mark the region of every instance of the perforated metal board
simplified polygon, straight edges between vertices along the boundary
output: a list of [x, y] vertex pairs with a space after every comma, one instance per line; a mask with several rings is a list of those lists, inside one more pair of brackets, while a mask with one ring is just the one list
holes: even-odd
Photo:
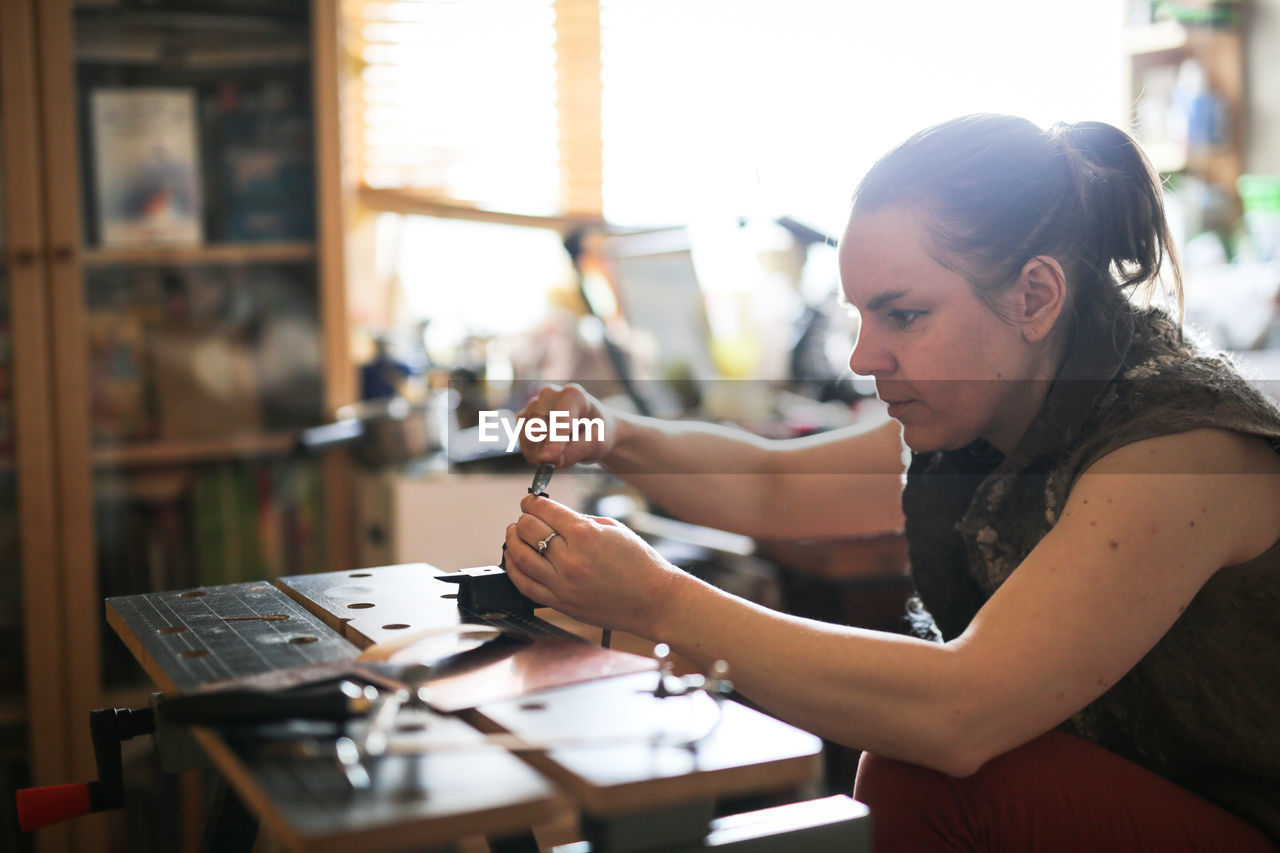
[[426, 628], [434, 628], [466, 622], [493, 625], [513, 630], [530, 637], [551, 637], [574, 638], [572, 634], [537, 617], [496, 613], [475, 613], [461, 610], [457, 604], [458, 586], [435, 579], [444, 571], [426, 563], [414, 563], [347, 571], [283, 577], [277, 583], [282, 589], [322, 621], [362, 648]]

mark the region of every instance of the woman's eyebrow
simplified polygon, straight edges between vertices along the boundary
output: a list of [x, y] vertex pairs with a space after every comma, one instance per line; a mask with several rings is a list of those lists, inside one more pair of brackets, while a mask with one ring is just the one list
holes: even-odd
[[882, 308], [888, 304], [908, 294], [909, 290], [896, 290], [883, 292], [874, 297], [868, 302], [867, 309], [870, 312], [874, 312]]

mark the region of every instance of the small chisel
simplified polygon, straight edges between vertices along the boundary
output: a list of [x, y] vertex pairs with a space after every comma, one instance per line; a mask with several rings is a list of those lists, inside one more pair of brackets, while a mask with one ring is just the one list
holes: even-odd
[[553, 463], [543, 463], [536, 469], [531, 487], [528, 489], [528, 493], [537, 496], [549, 497], [545, 489], [549, 484], [555, 471], [555, 467]]

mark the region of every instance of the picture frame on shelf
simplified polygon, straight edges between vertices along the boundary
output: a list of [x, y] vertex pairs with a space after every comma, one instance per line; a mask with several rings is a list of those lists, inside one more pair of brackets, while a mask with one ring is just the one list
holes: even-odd
[[197, 94], [193, 87], [103, 87], [92, 90], [89, 96], [96, 215], [99, 240], [104, 247], [171, 246], [198, 246], [203, 240], [203, 206], [201, 193]]

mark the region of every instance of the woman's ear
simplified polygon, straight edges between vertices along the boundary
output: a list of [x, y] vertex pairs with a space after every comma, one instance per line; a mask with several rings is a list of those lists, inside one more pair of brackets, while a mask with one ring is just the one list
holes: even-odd
[[1013, 306], [1018, 323], [1022, 326], [1024, 338], [1031, 343], [1045, 339], [1056, 323], [1066, 303], [1066, 276], [1061, 264], [1051, 256], [1041, 255], [1027, 261], [1020, 274], [1018, 283], [1014, 289], [1015, 302]]

